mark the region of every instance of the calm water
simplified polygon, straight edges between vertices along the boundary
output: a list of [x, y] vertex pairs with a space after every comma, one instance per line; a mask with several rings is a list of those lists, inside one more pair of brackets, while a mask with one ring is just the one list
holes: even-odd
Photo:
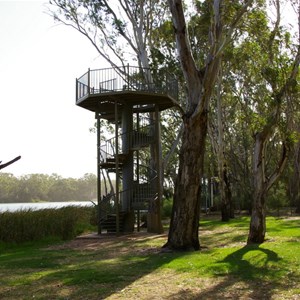
[[55, 202], [35, 203], [0, 203], [0, 212], [7, 211], [13, 212], [14, 211], [32, 209], [32, 210], [36, 210], [48, 208], [59, 208], [72, 205], [75, 206], [92, 206], [93, 204], [89, 201], [83, 201], [81, 202], [76, 201], [72, 202]]

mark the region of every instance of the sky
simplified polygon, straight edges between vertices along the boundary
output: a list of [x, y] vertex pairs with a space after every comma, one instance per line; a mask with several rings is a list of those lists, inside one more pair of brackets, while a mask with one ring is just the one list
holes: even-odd
[[36, 173], [49, 174], [55, 173], [63, 177], [81, 178], [86, 173], [96, 173], [96, 135], [88, 130], [95, 124], [95, 114], [75, 105], [75, 79], [83, 74], [90, 68], [101, 68], [104, 62], [100, 59], [93, 47], [82, 35], [72, 28], [64, 25], [59, 25], [46, 12], [45, 1], [0, 1], [0, 161], [6, 162], [21, 154], [22, 159], [0, 171], [19, 176]]

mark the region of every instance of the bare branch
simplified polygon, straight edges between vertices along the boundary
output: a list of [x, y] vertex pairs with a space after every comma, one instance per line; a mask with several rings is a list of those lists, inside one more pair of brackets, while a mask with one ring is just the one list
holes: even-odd
[[17, 161], [22, 157], [20, 156], [17, 157], [6, 163], [2, 164], [1, 163], [0, 161], [0, 169], [2, 169], [12, 164]]
[[232, 35], [237, 25], [240, 21], [244, 15], [248, 10], [248, 7], [252, 5], [254, 1], [255, 0], [249, 0], [247, 1], [246, 1], [242, 8], [239, 10], [231, 23], [225, 35], [224, 36], [223, 41], [218, 45], [220, 45], [215, 55], [217, 56], [221, 54], [225, 46], [231, 41], [232, 37]]
[[175, 140], [172, 145], [170, 150], [164, 159], [163, 164], [163, 165], [165, 169], [168, 164], [170, 160], [170, 159], [174, 153], [176, 148], [177, 148], [177, 147], [182, 136], [183, 130], [183, 124], [181, 124], [180, 128], [177, 133], [177, 136]]
[[281, 175], [284, 169], [288, 159], [289, 148], [286, 142], [285, 141], [282, 145], [282, 151], [280, 160], [277, 167], [268, 179], [266, 183], [266, 190], [269, 190]]
[[168, 0], [172, 16], [173, 24], [176, 37], [177, 48], [185, 79], [189, 86], [190, 82], [189, 79], [191, 75], [194, 79], [198, 77], [198, 71], [192, 54], [188, 37], [187, 28], [183, 9], [181, 0]]

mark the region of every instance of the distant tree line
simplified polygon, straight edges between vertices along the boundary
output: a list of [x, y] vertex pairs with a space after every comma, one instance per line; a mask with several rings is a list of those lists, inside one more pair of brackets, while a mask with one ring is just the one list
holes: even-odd
[[78, 179], [72, 178], [64, 178], [56, 174], [49, 175], [41, 174], [32, 174], [16, 177], [12, 174], [8, 173], [0, 173], [0, 203], [14, 203], [44, 201], [56, 202], [65, 201], [87, 201], [96, 199], [97, 194], [97, 177], [93, 174], [86, 174], [82, 177]]

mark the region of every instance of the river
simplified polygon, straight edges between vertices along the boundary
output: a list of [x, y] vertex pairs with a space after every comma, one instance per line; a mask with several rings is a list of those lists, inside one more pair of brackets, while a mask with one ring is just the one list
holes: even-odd
[[29, 210], [27, 209], [36, 210], [48, 208], [59, 208], [67, 206], [93, 206], [92, 202], [88, 201], [74, 201], [70, 202], [50, 202], [30, 203], [0, 203], [0, 212], [8, 211], [12, 212], [20, 210]]

